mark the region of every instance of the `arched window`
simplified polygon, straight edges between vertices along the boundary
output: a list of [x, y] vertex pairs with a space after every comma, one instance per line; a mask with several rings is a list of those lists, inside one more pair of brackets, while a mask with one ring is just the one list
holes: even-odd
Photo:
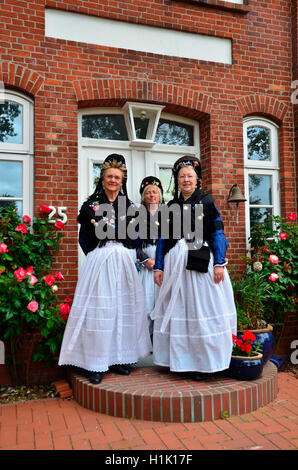
[[278, 136], [278, 126], [272, 122], [263, 118], [257, 117], [249, 117], [244, 120], [244, 155], [245, 177], [246, 217], [246, 225], [247, 237], [250, 237], [250, 231], [252, 226], [259, 223], [263, 223], [273, 215], [280, 215], [279, 167]]
[[4, 90], [0, 92], [0, 206], [14, 203], [18, 210], [19, 215], [28, 214], [32, 214], [33, 188], [33, 102], [27, 97], [11, 90]]

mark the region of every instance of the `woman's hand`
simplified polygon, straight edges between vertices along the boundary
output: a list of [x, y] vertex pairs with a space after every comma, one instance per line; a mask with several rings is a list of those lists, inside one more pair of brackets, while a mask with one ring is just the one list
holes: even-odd
[[217, 284], [224, 280], [224, 266], [215, 266], [214, 269], [214, 282]]
[[154, 274], [154, 282], [160, 287], [163, 281], [163, 271], [155, 271]]
[[145, 267], [150, 271], [152, 271], [153, 268], [155, 264], [155, 260], [153, 259], [149, 259], [145, 262], [144, 263]]

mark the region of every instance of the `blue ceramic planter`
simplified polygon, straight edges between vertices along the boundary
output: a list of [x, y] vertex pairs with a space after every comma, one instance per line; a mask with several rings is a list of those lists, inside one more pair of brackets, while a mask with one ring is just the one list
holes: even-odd
[[255, 380], [261, 376], [263, 371], [264, 363], [262, 356], [262, 354], [259, 354], [255, 357], [248, 357], [232, 356], [229, 368], [227, 372], [227, 376], [240, 380]]
[[[256, 338], [256, 340], [251, 345], [255, 345], [259, 342], [262, 348], [260, 352], [262, 352], [264, 364], [269, 360], [273, 353], [274, 347], [274, 339], [273, 334], [272, 332], [273, 328], [270, 324], [266, 328], [257, 330], [248, 330], [255, 334]], [[237, 337], [240, 338], [244, 335], [243, 334], [242, 332], [237, 334]]]

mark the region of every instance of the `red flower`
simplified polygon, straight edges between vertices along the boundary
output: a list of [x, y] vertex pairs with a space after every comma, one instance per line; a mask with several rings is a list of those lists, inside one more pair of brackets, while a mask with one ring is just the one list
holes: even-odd
[[23, 224], [18, 225], [15, 229], [16, 231], [20, 231], [22, 234], [26, 234], [28, 230], [27, 226]]
[[31, 223], [31, 219], [28, 215], [24, 215], [22, 219], [22, 220], [25, 224], [29, 224]]
[[49, 275], [43, 277], [44, 280], [48, 286], [52, 286], [55, 282], [55, 277], [53, 275], [49, 274]]
[[64, 302], [69, 303], [73, 302], [72, 301], [72, 298], [68, 296], [64, 299]]
[[65, 321], [67, 320], [70, 310], [70, 305], [69, 307], [68, 303], [63, 303], [61, 304], [60, 305], [60, 312], [59, 312], [62, 319]]
[[296, 213], [289, 213], [287, 216], [288, 220], [291, 221], [295, 221], [296, 219]]
[[271, 273], [271, 275], [269, 277], [270, 280], [274, 282], [275, 281], [278, 279], [279, 279], [279, 278], [278, 274], [274, 273]]
[[60, 220], [56, 221], [55, 226], [56, 229], [62, 229], [64, 228], [64, 224], [60, 221], [58, 221]]
[[27, 276], [27, 271], [23, 268], [22, 267], [18, 268], [18, 269], [14, 271], [14, 275], [16, 278], [18, 282], [22, 282], [25, 277]]
[[69, 314], [70, 310], [70, 307], [68, 303], [64, 303], [60, 304], [60, 312], [64, 314]]
[[37, 302], [36, 301], [32, 301], [27, 305], [27, 309], [31, 311], [32, 312], [36, 312], [39, 306]]
[[1, 255], [3, 253], [9, 252], [7, 245], [4, 243], [0, 243], [0, 251]]
[[57, 280], [61, 280], [60, 281], [65, 279], [61, 272], [55, 272], [55, 276]]
[[242, 338], [243, 341], [254, 341], [256, 340], [256, 336], [251, 332], [252, 331], [246, 330], [243, 335]]
[[288, 236], [289, 235], [285, 232], [281, 232], [279, 235], [280, 239], [282, 240], [286, 240]]
[[271, 254], [268, 258], [269, 261], [274, 264], [278, 264], [279, 262], [279, 258], [275, 255]]
[[49, 206], [45, 205], [40, 205], [40, 211], [42, 212], [46, 212], [44, 213], [49, 214], [53, 211], [52, 210]]

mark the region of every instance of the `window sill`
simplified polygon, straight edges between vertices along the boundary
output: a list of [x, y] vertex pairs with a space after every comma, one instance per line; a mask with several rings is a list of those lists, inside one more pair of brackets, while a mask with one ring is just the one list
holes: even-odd
[[226, 2], [222, 0], [171, 0], [173, 1], [181, 3], [186, 3], [201, 6], [199, 7], [203, 7], [212, 8], [218, 10], [223, 10], [232, 12], [236, 13], [245, 14], [249, 13], [251, 11], [251, 7], [248, 4], [248, 0], [243, 0], [245, 4], [237, 4], [232, 2]]

